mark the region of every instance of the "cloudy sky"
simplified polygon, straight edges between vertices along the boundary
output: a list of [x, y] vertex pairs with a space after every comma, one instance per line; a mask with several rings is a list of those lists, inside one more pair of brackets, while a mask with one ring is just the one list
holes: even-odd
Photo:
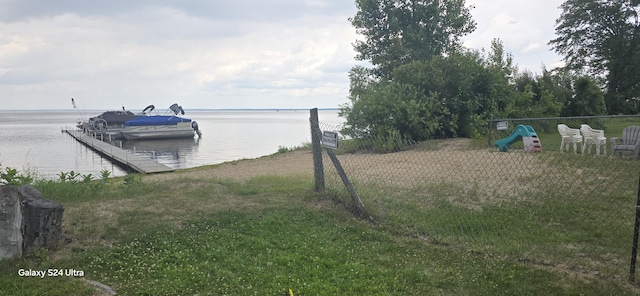
[[[81, 109], [141, 109], [150, 104], [162, 109], [176, 101], [186, 109], [203, 108], [219, 109], [234, 108], [334, 108], [347, 102], [349, 69], [357, 63], [351, 43], [358, 37], [347, 19], [356, 13], [355, 2], [348, 0], [241, 0], [227, 1], [177, 0], [90, 1], [78, 0], [0, 0], [0, 109], [71, 109], [71, 97]], [[554, 38], [555, 19], [560, 15], [560, 0], [468, 0], [478, 30], [464, 39], [467, 48], [489, 48], [492, 38], [500, 38], [521, 69], [539, 72], [543, 64], [550, 68], [559, 64], [560, 58], [551, 51], [546, 42]]]

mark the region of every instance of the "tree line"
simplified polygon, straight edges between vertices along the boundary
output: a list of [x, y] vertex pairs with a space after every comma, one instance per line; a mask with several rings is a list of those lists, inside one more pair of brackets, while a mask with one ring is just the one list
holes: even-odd
[[635, 64], [640, 62], [638, 51], [640, 27], [638, 20], [640, 0], [567, 0], [562, 5], [562, 13], [556, 22], [556, 38], [548, 42], [551, 48], [564, 57], [566, 66], [553, 69], [542, 67], [541, 74], [518, 70], [512, 54], [506, 52], [500, 38], [493, 39], [488, 50], [477, 50], [462, 47], [461, 38], [475, 30], [476, 25], [464, 0], [356, 0], [357, 13], [349, 20], [363, 39], [355, 41], [356, 59], [368, 62], [369, 66], [354, 66], [349, 73], [350, 83], [349, 102], [341, 107], [341, 114], [346, 120], [344, 133], [354, 137], [370, 135], [399, 137], [417, 141], [434, 138], [477, 137], [485, 134], [490, 116], [504, 118], [579, 116], [614, 114], [637, 114], [640, 110], [639, 94], [640, 70]]

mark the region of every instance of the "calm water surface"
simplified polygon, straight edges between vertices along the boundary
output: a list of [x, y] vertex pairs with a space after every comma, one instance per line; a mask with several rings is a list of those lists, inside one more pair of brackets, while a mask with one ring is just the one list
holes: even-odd
[[[133, 152], [138, 155], [154, 159], [175, 169], [188, 168], [246, 158], [254, 158], [275, 153], [281, 147], [294, 147], [310, 142], [309, 110], [291, 110], [279, 111], [274, 110], [256, 111], [237, 110], [227, 111], [187, 111], [185, 117], [197, 121], [203, 134], [203, 138], [173, 140], [137, 141], [115, 141], [111, 143]], [[57, 178], [58, 173], [72, 171], [82, 174], [91, 174], [98, 179], [102, 170], [108, 170], [112, 176], [121, 176], [127, 174], [124, 170], [81, 144], [61, 130], [65, 128], [73, 128], [78, 120], [99, 114], [101, 111], [47, 111], [0, 111], [0, 166], [16, 168], [20, 171], [28, 171], [44, 178]], [[345, 120], [337, 116], [338, 110], [319, 110], [320, 122], [335, 125], [339, 125]]]

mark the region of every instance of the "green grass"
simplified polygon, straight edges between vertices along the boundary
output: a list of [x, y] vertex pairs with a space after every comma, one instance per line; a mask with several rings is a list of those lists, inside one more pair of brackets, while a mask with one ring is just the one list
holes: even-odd
[[[35, 264], [34, 268], [43, 269], [48, 267], [81, 269], [86, 272], [85, 277], [110, 285], [121, 295], [283, 295], [290, 289], [297, 295], [520, 295], [631, 294], [621, 284], [599, 280], [587, 280], [559, 274], [496, 255], [428, 244], [419, 239], [390, 232], [362, 221], [354, 220], [345, 212], [315, 207], [278, 207], [246, 212], [226, 211], [198, 219], [184, 221], [180, 227], [163, 226], [108, 248], [94, 248], [74, 254], [71, 258], [54, 262], [31, 263], [27, 259], [16, 264]], [[20, 278], [13, 274], [0, 281], [9, 290], [3, 290], [6, 295], [32, 295], [36, 292], [48, 291], [47, 295], [90, 295], [72, 278], [48, 278], [44, 279]], [[5, 265], [2, 273], [13, 271]]]
[[[115, 289], [126, 295], [191, 295], [205, 292], [212, 295], [280, 295], [291, 289], [297, 295], [346, 295], [492, 294], [496, 292], [508, 294], [555, 294], [560, 291], [573, 292], [588, 292], [595, 285], [569, 279], [568, 283], [552, 273], [526, 267], [521, 263], [495, 258], [488, 260], [485, 255], [431, 247], [418, 240], [395, 236], [360, 221], [354, 221], [339, 213], [328, 213], [312, 209], [283, 209], [277, 208], [252, 213], [232, 212], [221, 213], [212, 218], [186, 222], [181, 229], [163, 228], [105, 252], [87, 255], [77, 263], [91, 270], [91, 276], [103, 282], [112, 283]], [[613, 287], [598, 287], [598, 291], [625, 292], [621, 289]], [[567, 284], [576, 285], [568, 288], [562, 286]]]
[[[288, 295], [289, 289], [297, 295], [637, 295], [640, 290], [624, 278], [594, 275], [583, 271], [596, 269], [609, 258], [601, 255], [619, 244], [630, 244], [631, 234], [620, 228], [620, 218], [630, 214], [614, 212], [633, 201], [623, 197], [589, 198], [559, 200], [550, 187], [544, 196], [529, 203], [508, 202], [473, 210], [452, 203], [444, 197], [454, 189], [455, 184], [443, 184], [427, 188], [436, 196], [428, 208], [419, 187], [399, 198], [372, 197], [364, 200], [374, 218], [373, 222], [354, 218], [349, 211], [322, 195], [313, 192], [312, 180], [302, 177], [259, 176], [245, 181], [210, 178], [178, 177], [170, 181], [149, 181], [138, 174], [126, 177], [90, 182], [41, 182], [36, 184], [46, 197], [54, 199], [65, 206], [65, 230], [70, 242], [57, 252], [38, 250], [21, 259], [0, 261], [0, 295], [93, 295], [95, 290], [76, 277], [19, 277], [19, 269], [72, 269], [84, 271], [84, 279], [97, 281], [113, 288], [121, 295]], [[605, 263], [628, 269], [627, 261]], [[603, 159], [594, 159], [592, 166], [601, 168]], [[395, 188], [377, 188], [380, 194]], [[574, 216], [570, 212], [580, 212], [580, 221]], [[566, 167], [567, 163], [557, 162], [558, 167]]]

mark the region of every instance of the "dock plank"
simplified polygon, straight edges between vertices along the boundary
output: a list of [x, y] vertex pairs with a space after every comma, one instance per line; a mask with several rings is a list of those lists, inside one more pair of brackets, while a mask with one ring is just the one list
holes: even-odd
[[140, 157], [120, 148], [85, 134], [78, 130], [63, 130], [68, 134], [75, 139], [86, 146], [108, 158], [113, 162], [116, 162], [137, 172], [145, 174], [167, 172], [174, 171], [174, 169], [150, 159]]

